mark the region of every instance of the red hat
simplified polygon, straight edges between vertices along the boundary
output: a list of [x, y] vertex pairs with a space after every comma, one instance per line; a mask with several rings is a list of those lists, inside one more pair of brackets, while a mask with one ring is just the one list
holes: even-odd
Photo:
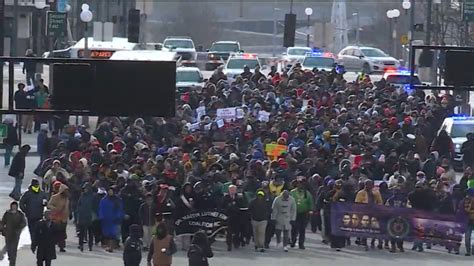
[[278, 158], [278, 163], [280, 167], [280, 168], [285, 169], [289, 168], [288, 167], [288, 163], [282, 158], [280, 158], [279, 160]]
[[185, 137], [184, 140], [186, 142], [194, 142], [194, 137], [191, 135], [189, 135]]
[[286, 141], [288, 138], [288, 133], [286, 132], [282, 132], [280, 136], [280, 137], [285, 139]]
[[395, 117], [391, 117], [390, 119], [390, 123], [393, 124], [397, 124], [398, 122], [397, 118]]

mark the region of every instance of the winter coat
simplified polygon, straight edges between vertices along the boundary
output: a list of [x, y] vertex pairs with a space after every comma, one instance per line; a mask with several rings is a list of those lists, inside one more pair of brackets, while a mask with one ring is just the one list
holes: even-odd
[[470, 196], [467, 196], [463, 201], [463, 207], [465, 212], [466, 212], [469, 219], [469, 224], [474, 226], [474, 197]]
[[105, 237], [114, 238], [114, 240], [117, 236], [119, 227], [121, 223], [124, 216], [123, 204], [120, 198], [116, 196], [111, 197], [107, 196], [100, 201], [99, 208], [99, 219], [101, 220], [102, 232]]
[[372, 195], [373, 202], [369, 202], [369, 196], [368, 192], [364, 189], [357, 193], [355, 200], [355, 203], [360, 203], [369, 204], [369, 203], [378, 205], [382, 205], [384, 204], [380, 193], [377, 191], [373, 191], [371, 192], [373, 196]]
[[82, 193], [78, 201], [77, 206], [77, 222], [79, 226], [90, 226], [92, 223], [96, 218], [95, 200], [95, 196], [93, 192], [90, 192], [86, 193]]
[[34, 233], [33, 241], [31, 245], [33, 249], [36, 249], [36, 257], [38, 261], [47, 260], [52, 260], [56, 259], [56, 252], [55, 247], [56, 243], [56, 239], [53, 237], [55, 233], [55, 226], [52, 221], [48, 221], [43, 219], [37, 223], [35, 228]]
[[43, 185], [47, 187], [49, 193], [49, 188], [51, 185], [51, 183], [52, 177], [56, 177], [58, 173], [61, 173], [64, 177], [66, 180], [70, 179], [70, 175], [69, 174], [64, 168], [61, 167], [56, 170], [50, 169], [46, 172], [43, 178]]
[[46, 132], [42, 130], [42, 131], [39, 132], [37, 138], [37, 151], [40, 156], [44, 156], [49, 154], [48, 140], [48, 136], [47, 132]]
[[44, 192], [40, 190], [39, 192], [34, 192], [30, 187], [22, 196], [20, 200], [19, 205], [20, 209], [25, 213], [26, 217], [30, 220], [40, 220], [43, 216], [43, 208], [45, 203], [48, 199], [48, 195]]
[[281, 196], [276, 197], [273, 203], [272, 207], [272, 211], [271, 220], [274, 220], [276, 223], [275, 228], [278, 230], [291, 230], [291, 222], [296, 220], [296, 203], [293, 197], [290, 195], [288, 199], [284, 200], [282, 194]]
[[255, 198], [257, 199], [252, 200], [249, 205], [249, 210], [251, 217], [252, 220], [257, 221], [266, 221], [268, 218], [269, 214], [271, 210], [268, 208], [268, 204], [266, 200], [264, 198], [260, 200], [261, 199]]
[[[142, 259], [142, 253], [143, 243], [140, 238], [139, 231], [137, 235], [137, 233], [130, 230], [130, 235], [127, 239], [124, 244], [123, 260], [125, 266], [139, 266]], [[137, 228], [140, 229], [142, 228]]]
[[23, 179], [24, 178], [25, 164], [26, 166], [25, 154], [21, 153], [23, 152], [18, 152], [14, 157], [12, 161], [12, 163], [9, 170], [8, 175], [12, 177], [17, 178]]
[[297, 213], [308, 213], [308, 212], [313, 210], [313, 199], [311, 193], [305, 189], [301, 190], [300, 191], [297, 187], [290, 192], [292, 197], [295, 199], [297, 207]]
[[[177, 250], [176, 246], [171, 235], [166, 235], [163, 239], [159, 239], [155, 236], [152, 241], [148, 255], [148, 262], [151, 262], [153, 259], [153, 266], [167, 266], [172, 264], [172, 256]], [[162, 249], [166, 249], [166, 252], [162, 252]]]
[[189, 264], [189, 266], [209, 266], [208, 259], [209, 258], [213, 257], [213, 253], [210, 247], [202, 247], [196, 244], [192, 244], [189, 249], [187, 253]]
[[26, 225], [26, 221], [25, 216], [20, 210], [15, 211], [17, 212], [12, 212], [11, 210], [7, 210], [4, 214], [1, 221], [2, 234], [6, 239], [10, 239], [19, 238], [22, 230]]
[[11, 124], [7, 124], [7, 138], [5, 138], [3, 142], [4, 144], [14, 146], [19, 144], [18, 136], [17, 132], [17, 128], [15, 127]]
[[63, 193], [69, 188], [65, 185], [61, 183], [58, 193], [52, 195], [47, 205], [48, 209], [51, 210], [51, 220], [56, 223], [67, 223], [70, 214], [69, 205], [69, 198], [64, 196]]
[[417, 209], [429, 211], [433, 211], [435, 202], [436, 201], [433, 195], [430, 190], [425, 189], [421, 189], [423, 190], [416, 190], [410, 193], [409, 192], [408, 198], [412, 208]]
[[134, 187], [135, 186], [126, 185], [120, 192], [120, 198], [122, 199], [124, 211], [125, 213], [126, 214], [130, 216], [130, 221], [133, 223], [138, 223], [139, 213], [139, 209], [141, 204], [142, 196], [138, 188]]
[[154, 204], [152, 202], [151, 206], [144, 202], [145, 203], [142, 203], [139, 209], [139, 220], [141, 225], [146, 226], [152, 226], [155, 224], [155, 220], [156, 208]]

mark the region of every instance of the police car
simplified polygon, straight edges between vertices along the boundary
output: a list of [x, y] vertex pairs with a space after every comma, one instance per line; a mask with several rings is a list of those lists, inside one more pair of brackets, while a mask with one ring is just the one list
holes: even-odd
[[332, 69], [336, 66], [336, 62], [333, 54], [328, 52], [310, 52], [309, 54], [308, 52], [302, 61], [301, 64], [303, 70], [313, 70], [315, 67], [319, 70], [332, 71]]
[[462, 169], [463, 154], [461, 152], [461, 148], [463, 143], [467, 141], [466, 134], [474, 132], [474, 117], [468, 116], [455, 116], [451, 117], [445, 118], [438, 132], [442, 130], [445, 130], [451, 138], [453, 142], [455, 150], [454, 165], [456, 169]]
[[[386, 84], [389, 84], [399, 89], [403, 89], [406, 93], [410, 93], [414, 90], [410, 87], [410, 81], [411, 73], [409, 70], [401, 69], [390, 69], [385, 71], [385, 72], [382, 78], [386, 80]], [[417, 74], [416, 73], [413, 77], [413, 85], [420, 85], [422, 84]]]
[[323, 70], [329, 72], [335, 67], [338, 66], [332, 53], [326, 52], [321, 52], [317, 51], [313, 52], [307, 53], [305, 57], [292, 66], [292, 68], [287, 72], [290, 76], [294, 71], [296, 66], [305, 71], [309, 70], [310, 71], [316, 68], [319, 70]]
[[282, 71], [286, 71], [290, 69], [295, 63], [304, 59], [307, 53], [311, 53], [312, 49], [308, 47], [288, 47], [286, 52], [283, 53], [282, 62]]
[[261, 67], [260, 61], [259, 60], [256, 54], [241, 53], [237, 53], [235, 54], [231, 54], [225, 65], [223, 72], [229, 79], [232, 79], [236, 77], [234, 76], [240, 75], [244, 70], [245, 66], [249, 67], [251, 72], [253, 73], [256, 67]]

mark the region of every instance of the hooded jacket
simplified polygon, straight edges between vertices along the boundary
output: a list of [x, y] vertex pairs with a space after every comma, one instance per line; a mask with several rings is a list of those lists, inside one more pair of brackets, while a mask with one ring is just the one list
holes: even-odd
[[96, 213], [97, 209], [95, 205], [96, 202], [94, 192], [90, 191], [86, 193], [82, 193], [78, 201], [77, 206], [77, 221], [78, 225], [88, 226], [91, 225], [93, 220], [96, 219], [97, 215]]
[[58, 193], [55, 194], [51, 196], [51, 198], [48, 203], [47, 207], [51, 210], [51, 219], [53, 222], [60, 223], [66, 223], [68, 220], [70, 212], [69, 207], [69, 199], [68, 197], [64, 195], [64, 192], [69, 189], [66, 185], [62, 184], [61, 183]]
[[28, 190], [23, 194], [20, 200], [19, 205], [20, 209], [25, 213], [26, 217], [30, 220], [40, 220], [43, 216], [43, 210], [44, 204], [48, 199], [48, 195], [44, 192], [40, 190], [38, 192], [34, 192], [30, 186]]
[[125, 266], [132, 266], [139, 265], [142, 259], [142, 252], [143, 244], [140, 238], [141, 232], [141, 227], [133, 223], [130, 227], [130, 234], [124, 244], [123, 260]]
[[20, 236], [22, 229], [26, 226], [26, 222], [25, 215], [19, 210], [15, 211], [17, 212], [12, 212], [11, 210], [7, 210], [4, 214], [1, 221], [1, 226], [3, 229], [2, 233], [5, 237], [7, 239], [12, 239]]

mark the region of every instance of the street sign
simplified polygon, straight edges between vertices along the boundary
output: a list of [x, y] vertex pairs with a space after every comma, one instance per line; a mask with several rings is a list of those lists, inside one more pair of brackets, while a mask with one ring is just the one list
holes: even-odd
[[462, 13], [464, 22], [465, 21], [474, 21], [474, 0], [464, 0], [462, 8], [463, 12]]
[[67, 0], [57, 0], [56, 5], [57, 9], [55, 9], [59, 12], [60, 12], [64, 13], [68, 11], [66, 9], [67, 7]]
[[2, 140], [6, 138], [7, 138], [8, 129], [6, 124], [0, 124], [0, 139], [2, 139]]
[[48, 12], [47, 13], [47, 29], [46, 33], [48, 37], [64, 37], [66, 36], [67, 28], [67, 13], [56, 12], [54, 11], [50, 11]]
[[400, 38], [400, 42], [402, 45], [406, 45], [410, 42], [409, 41], [408, 35], [404, 34], [405, 35], [401, 35]]

